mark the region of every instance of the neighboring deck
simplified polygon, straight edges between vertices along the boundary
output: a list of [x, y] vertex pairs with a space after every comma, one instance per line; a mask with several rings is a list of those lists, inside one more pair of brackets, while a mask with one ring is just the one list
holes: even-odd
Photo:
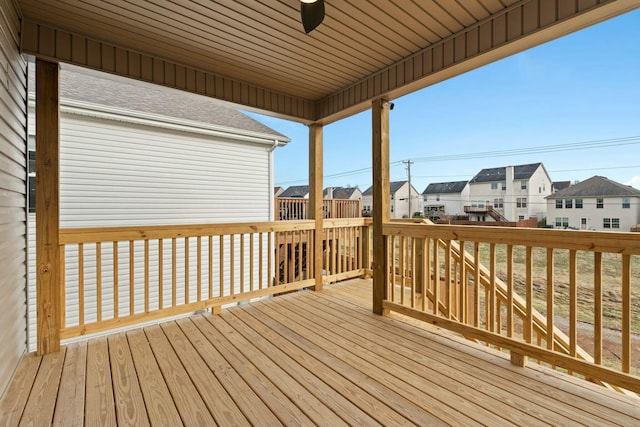
[[429, 425], [640, 425], [640, 400], [531, 364], [526, 369], [511, 365], [508, 356], [425, 325], [371, 314], [371, 281], [358, 279], [326, 287], [323, 292], [298, 292], [225, 310], [219, 315], [200, 315], [69, 345], [60, 352], [39, 358], [32, 354], [25, 356], [11, 385], [0, 405], [0, 425], [186, 425]]

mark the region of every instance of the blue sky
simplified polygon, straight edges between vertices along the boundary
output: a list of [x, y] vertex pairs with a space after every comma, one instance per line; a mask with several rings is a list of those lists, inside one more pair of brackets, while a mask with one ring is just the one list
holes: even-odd
[[[542, 162], [554, 181], [583, 180], [598, 174], [640, 189], [640, 9], [632, 12], [395, 100], [395, 108], [390, 113], [391, 181], [408, 179], [402, 161], [412, 159], [412, 182], [420, 193], [430, 183], [470, 179], [482, 168]], [[363, 192], [371, 183], [371, 113], [367, 111], [324, 127], [324, 186], [359, 185]], [[293, 139], [288, 145], [275, 150], [275, 184], [283, 186], [307, 184], [308, 171], [308, 128], [301, 124], [251, 113], [254, 118]], [[499, 155], [495, 152], [506, 150], [512, 152]]]

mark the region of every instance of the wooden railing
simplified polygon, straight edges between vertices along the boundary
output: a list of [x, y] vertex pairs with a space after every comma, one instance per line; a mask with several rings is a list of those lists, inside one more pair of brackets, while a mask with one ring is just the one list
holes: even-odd
[[[387, 248], [387, 297], [383, 304], [385, 311], [396, 311], [457, 332], [467, 337], [510, 351], [514, 363], [523, 364], [527, 357], [587, 378], [640, 393], [640, 354], [632, 354], [632, 336], [640, 333], [640, 240], [632, 233], [603, 233], [539, 229], [525, 229], [389, 223], [383, 227]], [[619, 338], [613, 340], [608, 331], [616, 328]], [[610, 324], [612, 313], [617, 313], [618, 324]], [[605, 348], [619, 357], [605, 357]]]
[[[311, 220], [244, 224], [230, 224], [67, 229], [60, 230], [61, 264], [64, 284], [62, 298], [61, 335], [63, 339], [206, 309], [218, 310], [222, 305], [314, 286], [313, 243], [315, 222]], [[323, 236], [323, 282], [331, 282], [361, 275], [368, 264], [363, 259], [363, 237], [364, 219], [327, 220]]]
[[[348, 218], [359, 218], [362, 216], [360, 200], [339, 199], [323, 199], [323, 218], [327, 219]], [[276, 212], [276, 220], [299, 220], [308, 219], [309, 200], [302, 198], [275, 198]]]

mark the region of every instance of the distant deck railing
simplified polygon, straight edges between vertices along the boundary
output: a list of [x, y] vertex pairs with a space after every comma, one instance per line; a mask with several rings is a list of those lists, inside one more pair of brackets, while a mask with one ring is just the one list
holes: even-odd
[[[640, 354], [632, 354], [632, 335], [640, 332], [640, 240], [633, 233], [605, 233], [558, 230], [389, 223], [382, 228], [387, 247], [386, 299], [383, 303], [383, 311], [396, 311], [459, 333], [465, 336], [511, 352], [513, 363], [523, 364], [527, 357], [598, 382], [611, 384], [640, 393], [640, 370], [631, 363], [640, 359]], [[619, 330], [620, 336], [616, 341], [614, 352], [619, 358], [605, 358], [603, 348], [607, 326]], [[607, 325], [607, 315], [616, 312], [619, 318], [619, 325]], [[580, 346], [577, 341], [588, 332], [594, 344]], [[619, 277], [605, 282], [605, 272], [618, 271]], [[566, 323], [557, 321], [556, 315], [567, 319]], [[604, 300], [605, 293], [614, 297]]]
[[[206, 309], [217, 310], [223, 305], [314, 286], [313, 248], [315, 222], [311, 220], [241, 224], [222, 224], [66, 229], [60, 231], [62, 280], [64, 284], [62, 296], [61, 335], [63, 339]], [[323, 240], [323, 283], [332, 282], [362, 275], [368, 265], [368, 232], [365, 219], [339, 219], [325, 221], [325, 229], [321, 235]]]
[[[323, 199], [323, 218], [327, 219], [348, 218], [358, 218], [362, 217], [361, 204], [361, 200], [339, 199]], [[297, 220], [308, 219], [309, 200], [302, 198], [280, 198], [276, 197], [275, 202], [276, 220]]]

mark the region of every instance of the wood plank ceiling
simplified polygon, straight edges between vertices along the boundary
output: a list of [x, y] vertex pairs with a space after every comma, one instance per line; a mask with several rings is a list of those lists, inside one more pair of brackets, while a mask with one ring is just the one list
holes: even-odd
[[[399, 96], [512, 53], [513, 48], [496, 55], [484, 55], [501, 47], [527, 39], [514, 48], [519, 50], [637, 7], [640, 0], [328, 0], [324, 23], [309, 35], [305, 35], [300, 24], [299, 0], [23, 0], [14, 0], [19, 3], [23, 16], [22, 48], [25, 53], [192, 91], [307, 122], [316, 121], [327, 122], [367, 108], [372, 98], [383, 95]], [[566, 21], [574, 22], [544, 37], [535, 36], [543, 30], [559, 26]], [[455, 66], [480, 56], [485, 59], [460, 67]]]

